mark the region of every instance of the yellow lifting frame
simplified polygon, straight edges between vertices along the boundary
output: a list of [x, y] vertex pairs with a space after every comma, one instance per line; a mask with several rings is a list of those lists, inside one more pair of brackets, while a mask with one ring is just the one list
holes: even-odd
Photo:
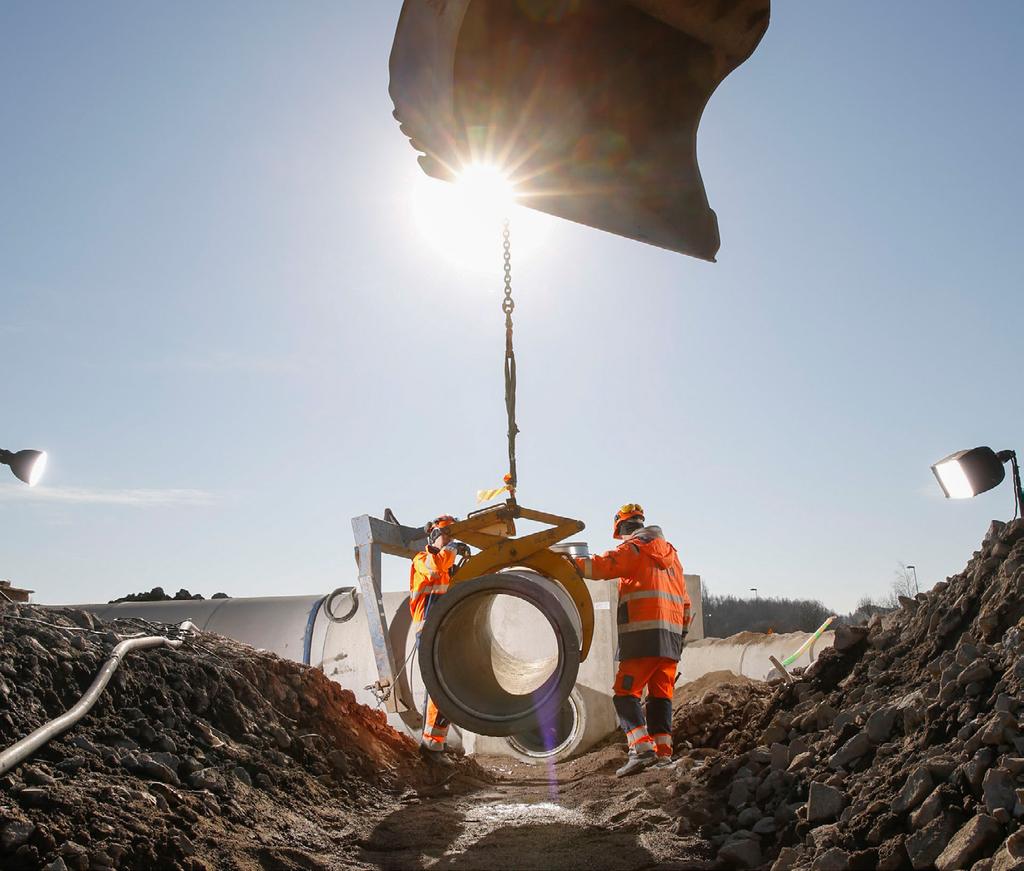
[[[581, 661], [585, 660], [591, 647], [594, 630], [594, 611], [590, 593], [571, 559], [566, 555], [551, 550], [551, 546], [583, 530], [586, 525], [581, 521], [522, 507], [511, 498], [503, 504], [479, 511], [445, 528], [445, 533], [453, 538], [477, 548], [480, 552], [466, 559], [452, 575], [451, 584], [457, 584], [510, 567], [528, 567], [562, 585], [573, 600], [581, 617], [582, 633]], [[515, 520], [520, 518], [548, 524], [553, 527], [515, 539]]]

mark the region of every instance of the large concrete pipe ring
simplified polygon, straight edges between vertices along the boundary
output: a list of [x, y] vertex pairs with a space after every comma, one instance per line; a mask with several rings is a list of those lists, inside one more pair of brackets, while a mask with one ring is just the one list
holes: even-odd
[[426, 618], [420, 642], [419, 661], [424, 684], [441, 712], [457, 725], [481, 735], [506, 737], [535, 731], [542, 736], [563, 716], [561, 710], [574, 687], [579, 669], [582, 630], [580, 618], [573, 601], [560, 584], [529, 569], [518, 569], [485, 576], [457, 584], [432, 604]]
[[510, 752], [520, 760], [531, 763], [538, 763], [550, 760], [559, 760], [570, 757], [582, 740], [587, 728], [586, 706], [579, 689], [574, 689], [556, 710], [554, 717], [546, 718], [544, 722], [529, 730], [510, 736], [506, 739]]

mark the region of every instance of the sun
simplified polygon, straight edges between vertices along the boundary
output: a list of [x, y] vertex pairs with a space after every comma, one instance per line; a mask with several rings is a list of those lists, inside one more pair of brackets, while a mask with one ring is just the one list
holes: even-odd
[[516, 204], [515, 188], [508, 175], [495, 165], [473, 164], [464, 168], [453, 182], [442, 182], [420, 174], [413, 195], [413, 205], [416, 223], [420, 231], [434, 249], [457, 267], [476, 273], [499, 273], [501, 268], [501, 235], [504, 220], [508, 218], [511, 224], [513, 256], [517, 260], [537, 249], [545, 234], [543, 223], [535, 213]]

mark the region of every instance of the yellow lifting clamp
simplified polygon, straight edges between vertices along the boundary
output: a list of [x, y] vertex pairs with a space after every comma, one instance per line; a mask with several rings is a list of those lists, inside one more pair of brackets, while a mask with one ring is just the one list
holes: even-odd
[[[581, 521], [519, 506], [513, 496], [503, 504], [480, 510], [445, 528], [445, 534], [480, 550], [466, 559], [452, 573], [450, 584], [454, 585], [508, 568], [517, 567], [531, 568], [564, 587], [576, 606], [581, 620], [582, 632], [581, 661], [586, 659], [592, 642], [594, 630], [594, 611], [590, 594], [572, 559], [566, 555], [552, 550], [552, 546], [584, 530], [585, 524]], [[515, 522], [518, 518], [548, 524], [551, 528], [516, 538]]]

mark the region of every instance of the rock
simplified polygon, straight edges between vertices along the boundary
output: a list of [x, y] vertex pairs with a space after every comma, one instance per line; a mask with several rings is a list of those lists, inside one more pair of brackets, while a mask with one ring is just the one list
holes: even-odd
[[807, 838], [813, 845], [815, 851], [822, 851], [838, 844], [842, 838], [842, 833], [839, 824], [834, 823], [817, 826], [809, 831]]
[[750, 751], [749, 758], [750, 762], [754, 763], [761, 766], [766, 766], [770, 764], [771, 758], [770, 752], [768, 748], [763, 746], [759, 746]]
[[985, 660], [981, 659], [976, 659], [968, 665], [957, 675], [956, 680], [957, 685], [962, 688], [971, 683], [981, 683], [988, 679], [992, 674], [991, 668]]
[[807, 819], [809, 823], [831, 820], [836, 818], [842, 810], [846, 803], [846, 796], [839, 790], [819, 782], [812, 782], [810, 786], [807, 808]]
[[894, 813], [901, 814], [914, 809], [926, 799], [934, 786], [931, 774], [925, 765], [921, 765], [916, 768], [907, 779], [894, 801], [892, 806]]
[[126, 768], [138, 777], [155, 780], [176, 786], [180, 786], [180, 781], [176, 773], [163, 763], [158, 761], [147, 754], [142, 754], [137, 757], [127, 756], [123, 763]]
[[911, 814], [910, 818], [911, 830], [918, 830], [922, 828], [938, 816], [943, 809], [943, 805], [941, 793], [942, 786], [935, 788], [932, 792], [919, 808]]
[[1002, 846], [993, 857], [991, 871], [1020, 871], [1024, 866], [1024, 830], [1019, 830], [1008, 837]]
[[912, 735], [920, 726], [924, 725], [924, 717], [929, 705], [920, 689], [906, 695], [896, 703], [896, 707], [903, 719], [903, 735]]
[[86, 737], [82, 735], [75, 735], [68, 742], [85, 753], [95, 756], [101, 756], [102, 752], [97, 748], [95, 744]]
[[742, 838], [726, 842], [720, 849], [718, 853], [718, 858], [728, 863], [728, 867], [745, 869], [758, 867], [762, 862], [760, 845], [756, 839]]
[[195, 789], [200, 790], [208, 790], [216, 794], [225, 794], [227, 791], [227, 785], [223, 776], [217, 770], [210, 768], [204, 768], [191, 774], [188, 779], [189, 784]]
[[833, 645], [834, 649], [840, 652], [852, 649], [864, 640], [867, 636], [869, 631], [867, 627], [839, 625], [835, 631]]
[[865, 725], [865, 732], [873, 744], [880, 745], [888, 741], [893, 729], [898, 712], [896, 706], [883, 706], [870, 715]]
[[970, 760], [962, 766], [961, 770], [974, 795], [980, 794], [985, 773], [991, 766], [995, 758], [995, 753], [991, 748], [986, 747], [975, 752]]
[[817, 729], [822, 730], [829, 728], [834, 722], [839, 713], [830, 705], [826, 702], [822, 702], [813, 711], [815, 717]]
[[784, 847], [779, 853], [777, 858], [771, 867], [770, 871], [791, 871], [797, 867], [800, 860], [798, 851], [790, 847]]
[[56, 859], [42, 867], [41, 871], [68, 871], [68, 868], [63, 859], [58, 856]]
[[21, 802], [32, 807], [41, 808], [48, 808], [52, 806], [53, 802], [50, 790], [43, 787], [25, 787], [18, 792], [18, 796]]
[[288, 750], [291, 744], [291, 737], [281, 726], [275, 723], [271, 723], [265, 727], [265, 731], [274, 741], [280, 750]]
[[788, 767], [789, 761], [789, 751], [786, 745], [779, 743], [773, 743], [770, 748], [771, 762], [771, 767], [776, 770], [784, 770]]
[[947, 781], [953, 773], [957, 766], [956, 761], [949, 757], [943, 756], [928, 759], [925, 764], [935, 780]]
[[851, 868], [850, 855], [848, 852], [837, 847], [833, 847], [816, 857], [810, 867], [812, 871], [847, 871]]
[[745, 780], [738, 780], [733, 782], [729, 792], [728, 801], [729, 806], [738, 810], [746, 804], [749, 798], [749, 786]]
[[810, 752], [805, 752], [794, 758], [787, 769], [790, 772], [795, 772], [812, 764], [814, 760], [814, 754]]
[[754, 824], [752, 830], [755, 834], [762, 835], [770, 834], [776, 831], [777, 825], [775, 820], [770, 817], [763, 817]]
[[987, 847], [998, 841], [1002, 834], [1002, 830], [997, 821], [987, 814], [978, 814], [967, 822], [953, 837], [943, 851], [935, 860], [935, 867], [940, 871], [957, 871], [957, 869], [969, 868], [974, 859]]
[[68, 841], [60, 847], [58, 852], [68, 866], [79, 871], [85, 871], [88, 867], [88, 850], [83, 846], [73, 841]]
[[933, 865], [936, 859], [945, 848], [953, 828], [953, 823], [950, 815], [942, 815], [931, 822], [923, 829], [908, 836], [905, 842], [906, 851], [910, 859], [912, 868], [916, 871], [929, 868]]
[[1017, 724], [1016, 718], [1007, 711], [995, 711], [991, 716], [980, 733], [980, 739], [982, 743], [994, 746], [1004, 743], [1007, 731], [1015, 728]]
[[1015, 782], [1010, 772], [1002, 768], [990, 768], [985, 774], [982, 785], [982, 790], [986, 809], [991, 813], [1001, 808], [1011, 813], [1016, 803]]
[[736, 818], [736, 825], [743, 829], [749, 829], [762, 817], [761, 808], [757, 807], [749, 807], [741, 810]]
[[0, 852], [13, 852], [28, 841], [36, 830], [36, 825], [28, 820], [11, 819], [0, 826]]
[[22, 771], [22, 778], [26, 784], [37, 786], [52, 786], [56, 784], [55, 779], [50, 775], [41, 769], [30, 765], [24, 765]]
[[906, 839], [901, 835], [885, 842], [879, 850], [878, 855], [877, 871], [902, 871], [908, 866], [909, 860], [904, 844]]
[[847, 741], [829, 760], [829, 767], [836, 770], [844, 767], [862, 756], [872, 749], [872, 744], [865, 732], [859, 732]]

